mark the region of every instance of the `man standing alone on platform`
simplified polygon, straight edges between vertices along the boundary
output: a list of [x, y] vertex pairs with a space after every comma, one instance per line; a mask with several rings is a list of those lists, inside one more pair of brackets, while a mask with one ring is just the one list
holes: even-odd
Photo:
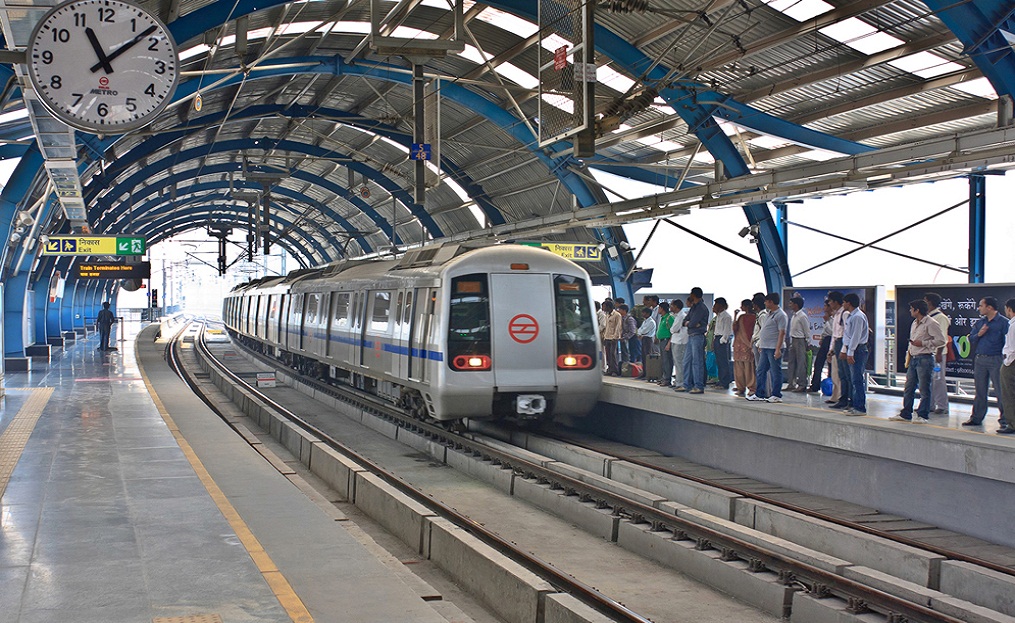
[[843, 411], [848, 415], [866, 415], [866, 388], [865, 367], [868, 356], [869, 325], [866, 315], [859, 308], [859, 296], [853, 292], [843, 296], [843, 309], [849, 314], [844, 327], [842, 352], [840, 354], [840, 365], [848, 364], [849, 388], [851, 395], [851, 405]]
[[[1001, 371], [1001, 402], [1004, 411], [1010, 414], [1015, 414], [1015, 298], [1007, 300], [1005, 306], [1005, 314], [1009, 320], [1009, 325], [1003, 350], [1003, 363]], [[1007, 425], [996, 432], [1000, 434], [1015, 434], [1015, 427]]]
[[684, 359], [685, 379], [685, 385], [690, 394], [700, 394], [704, 392], [705, 377], [705, 335], [708, 329], [709, 319], [710, 314], [702, 299], [704, 293], [700, 287], [693, 287], [687, 300], [690, 306], [683, 324], [687, 327], [688, 341]]
[[[785, 343], [788, 321], [787, 315], [780, 306], [780, 295], [776, 293], [769, 293], [764, 299], [768, 316], [760, 332], [758, 343], [761, 353], [760, 362], [757, 368], [756, 387], [755, 394], [747, 396], [748, 401], [766, 401], [776, 403], [782, 402], [782, 354]], [[771, 374], [771, 395], [766, 394], [770, 376]]]
[[[989, 388], [991, 384], [996, 392], [1000, 396], [1000, 377], [1002, 358], [1002, 353], [1009, 324], [1005, 317], [998, 312], [996, 298], [987, 296], [979, 301], [979, 313], [983, 316], [972, 325], [969, 335], [969, 339], [975, 355], [974, 364], [974, 380], [975, 394], [973, 407], [970, 419], [962, 423], [963, 426], [980, 426], [986, 416]], [[1003, 429], [1007, 424], [1003, 405], [999, 400], [1000, 422]]]
[[949, 410], [949, 402], [946, 379], [947, 357], [947, 344], [951, 319], [939, 309], [942, 299], [938, 293], [928, 292], [923, 296], [928, 305], [928, 317], [938, 322], [941, 327], [946, 338], [946, 345], [939, 348], [936, 354], [936, 361], [939, 365], [939, 370], [932, 375], [932, 408], [935, 414], [946, 414]]
[[116, 323], [116, 319], [114, 315], [110, 310], [110, 306], [109, 302], [102, 302], [103, 309], [99, 311], [96, 321], [99, 329], [100, 343], [98, 350], [105, 351], [111, 350], [109, 344], [111, 330], [111, 326]]
[[[902, 409], [899, 414], [888, 418], [893, 421], [910, 421], [918, 423], [927, 423], [931, 409], [932, 395], [932, 372], [937, 350], [947, 339], [943, 333], [939, 324], [927, 315], [929, 305], [923, 300], [909, 302], [910, 314], [914, 321], [911, 326], [907, 356], [907, 372]], [[917, 385], [919, 385], [920, 401], [917, 413], [917, 418], [913, 419], [913, 404]]]

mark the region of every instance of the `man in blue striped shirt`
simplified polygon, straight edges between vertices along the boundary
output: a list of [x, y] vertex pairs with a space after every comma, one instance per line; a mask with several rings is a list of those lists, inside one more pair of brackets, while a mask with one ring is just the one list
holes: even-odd
[[[982, 424], [987, 411], [989, 385], [992, 385], [998, 397], [1001, 392], [1000, 376], [1002, 360], [1002, 353], [1008, 328], [1008, 321], [998, 310], [998, 303], [995, 297], [988, 296], [980, 300], [979, 305], [980, 318], [971, 327], [969, 337], [975, 355], [974, 362], [974, 376], [975, 396], [970, 419], [962, 423], [963, 426], [977, 426]], [[1007, 427], [1002, 401], [998, 400], [1001, 428]]]
[[867, 317], [859, 308], [860, 304], [858, 294], [850, 293], [843, 297], [843, 307], [849, 313], [844, 329], [842, 350], [839, 356], [848, 365], [850, 374], [850, 384], [852, 392], [851, 405], [844, 412], [849, 415], [866, 415], [866, 390], [865, 367], [868, 356], [868, 349], [869, 327]]

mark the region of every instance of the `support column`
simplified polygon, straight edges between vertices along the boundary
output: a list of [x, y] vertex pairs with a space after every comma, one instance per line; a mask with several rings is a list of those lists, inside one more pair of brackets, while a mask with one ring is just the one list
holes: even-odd
[[31, 304], [28, 299], [28, 273], [20, 272], [6, 280], [4, 291], [3, 320], [5, 370], [10, 371], [26, 371], [31, 369], [31, 362], [25, 353], [25, 345], [30, 338], [27, 334], [29, 324], [26, 320], [32, 311]]
[[788, 262], [788, 206], [784, 203], [774, 203], [777, 211], [776, 222], [776, 229], [782, 244], [783, 250]]
[[984, 283], [985, 271], [985, 244], [986, 190], [985, 175], [973, 173], [969, 177], [969, 257], [968, 261], [969, 275], [969, 283]]

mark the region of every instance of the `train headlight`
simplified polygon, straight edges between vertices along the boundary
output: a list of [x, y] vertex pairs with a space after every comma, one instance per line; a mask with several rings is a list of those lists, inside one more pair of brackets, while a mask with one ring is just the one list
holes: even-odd
[[490, 357], [485, 355], [457, 355], [452, 361], [452, 367], [458, 371], [483, 371], [490, 370], [492, 366], [492, 361]]
[[557, 363], [558, 369], [563, 370], [584, 370], [591, 369], [594, 364], [593, 358], [585, 354], [566, 354], [558, 356]]

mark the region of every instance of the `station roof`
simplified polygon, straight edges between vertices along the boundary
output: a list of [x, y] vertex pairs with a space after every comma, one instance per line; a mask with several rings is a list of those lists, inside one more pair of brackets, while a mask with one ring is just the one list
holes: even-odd
[[[464, 0], [462, 30], [455, 34], [453, 5], [446, 0], [379, 1], [385, 35], [408, 40], [399, 50], [370, 44], [371, 1], [155, 0], [140, 3], [164, 18], [177, 40], [183, 73], [174, 104], [146, 129], [109, 137], [76, 134], [80, 177], [92, 232], [147, 234], [151, 242], [211, 224], [246, 224], [251, 195], [270, 185], [274, 236], [307, 266], [386, 251], [451, 238], [548, 239], [616, 243], [623, 238], [616, 225], [638, 219], [899, 184], [1009, 166], [1010, 131], [995, 129], [1010, 117], [1012, 12], [1000, 2], [915, 0], [607, 0], [596, 7], [596, 110], [601, 129], [593, 157], [575, 157], [567, 140], [539, 148], [534, 135], [542, 106], [572, 106], [566, 98], [539, 95], [538, 61], [569, 41], [559, 35], [540, 42], [536, 2], [502, 0], [486, 4]], [[414, 123], [411, 59], [422, 60], [425, 79], [434, 79], [439, 101], [440, 168], [428, 164], [426, 201], [413, 199], [414, 161], [408, 158]], [[35, 140], [13, 72], [8, 69], [0, 126], [3, 157], [30, 156]], [[48, 183], [36, 151], [15, 173], [3, 197], [23, 210], [45, 203]], [[670, 189], [652, 198], [620, 203], [605, 172]], [[457, 38], [459, 51], [421, 59], [435, 41]], [[57, 233], [70, 226], [59, 209], [48, 211], [43, 232]], [[8, 252], [4, 274], [17, 268]], [[196, 111], [191, 98], [198, 92], [204, 105]]]

